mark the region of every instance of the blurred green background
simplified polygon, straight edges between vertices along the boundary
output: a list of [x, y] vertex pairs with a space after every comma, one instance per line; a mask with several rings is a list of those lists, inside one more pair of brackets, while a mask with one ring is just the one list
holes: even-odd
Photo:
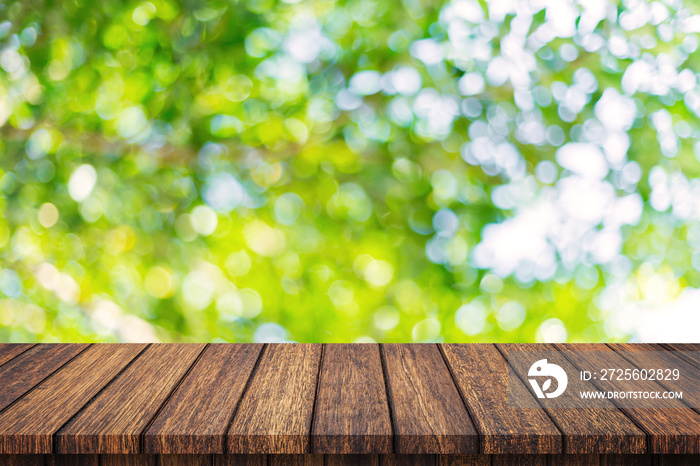
[[2, 1], [0, 7], [0, 341], [298, 341], [303, 342], [408, 341], [700, 341], [700, 93], [698, 89], [700, 4], [689, 1], [524, 0], [494, 1], [263, 0], [86, 2]]

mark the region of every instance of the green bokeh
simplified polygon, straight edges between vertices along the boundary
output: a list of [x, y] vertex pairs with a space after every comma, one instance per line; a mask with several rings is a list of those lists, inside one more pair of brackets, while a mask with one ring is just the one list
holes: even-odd
[[[674, 315], [678, 300], [700, 288], [699, 174], [698, 7], [691, 2], [625, 2], [604, 4], [603, 17], [591, 25], [585, 7], [573, 4], [575, 35], [551, 30], [567, 23], [554, 7], [499, 12], [495, 2], [374, 1], [370, 0], [281, 2], [272, 0], [189, 2], [154, 0], [142, 2], [66, 2], [14, 1], [0, 3], [0, 341], [273, 341], [331, 342], [362, 341], [608, 341], [650, 338], [648, 332], [618, 324], [621, 308]], [[603, 260], [589, 249], [572, 258], [551, 236], [546, 239], [555, 267], [537, 277], [521, 262], [516, 271], [481, 265], [474, 254], [492, 224], [502, 224], [561, 191], [566, 182], [582, 177], [562, 166], [556, 152], [567, 143], [584, 143], [605, 148], [596, 105], [605, 92], [634, 104], [631, 125], [614, 134], [628, 134], [630, 145], [621, 162], [609, 164], [595, 186], [610, 187], [609, 201], [628, 197], [643, 207], [628, 223], [608, 219], [567, 226], [594, 236], [607, 228], [622, 239], [618, 251]], [[518, 157], [475, 164], [467, 155], [476, 136], [485, 136]], [[645, 62], [659, 75], [631, 90], [626, 69]], [[649, 11], [645, 18], [631, 17], [639, 3]], [[468, 90], [468, 72], [477, 79]], [[554, 179], [541, 174], [554, 167]]]

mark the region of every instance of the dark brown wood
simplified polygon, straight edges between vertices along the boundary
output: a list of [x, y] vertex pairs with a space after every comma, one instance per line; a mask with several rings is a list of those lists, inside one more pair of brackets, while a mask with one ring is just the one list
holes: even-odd
[[394, 454], [392, 455], [380, 455], [379, 458], [381, 466], [436, 466], [437, 462], [437, 455], [398, 455]]
[[[345, 454], [341, 455], [325, 455], [325, 466], [380, 466], [380, 460], [379, 456], [373, 455], [349, 454]], [[406, 466], [410, 466], [409, 462]]]
[[[0, 356], [12, 354], [0, 367], [0, 455], [0, 466], [29, 462], [50, 465], [100, 461], [99, 466], [135, 466], [315, 464], [476, 464], [507, 461], [541, 462], [545, 452], [558, 452], [561, 444], [568, 455], [550, 455], [545, 458], [549, 465], [653, 461], [655, 465], [668, 464], [675, 458], [682, 464], [698, 460], [700, 453], [700, 412], [688, 406], [688, 399], [700, 384], [700, 369], [692, 358], [679, 351], [695, 351], [697, 346], [677, 345], [305, 345], [96, 345], [0, 346]], [[598, 407], [572, 409], [535, 399], [525, 375], [533, 361], [520, 360], [520, 379], [508, 380], [506, 355], [514, 351], [550, 351], [554, 361], [576, 375], [586, 361], [582, 351], [596, 351], [596, 366], [678, 367], [682, 374], [683, 401], [659, 400], [660, 408], [630, 407], [619, 401], [597, 401]], [[635, 382], [635, 389], [669, 389], [664, 382]], [[583, 382], [571, 376], [566, 394], [580, 390]], [[590, 381], [585, 388], [619, 389], [599, 381]], [[636, 359], [623, 351], [638, 351]], [[681, 453], [675, 456], [662, 456], [657, 453]], [[600, 452], [617, 455], [598, 458]], [[84, 453], [76, 456], [51, 453]]]
[[384, 380], [379, 346], [374, 344], [359, 345], [345, 344], [331, 344], [325, 346], [316, 402], [312, 435], [313, 451], [320, 454], [389, 453], [393, 452], [391, 419]]
[[93, 345], [61, 369], [6, 409], [0, 416], [0, 453], [11, 454], [30, 454], [51, 453], [53, 448], [52, 435], [75, 414], [141, 352], [147, 345], [124, 344], [126, 345]]
[[[650, 453], [662, 453], [679, 454], [700, 453], [700, 415], [684, 405], [681, 401], [670, 399], [655, 400], [653, 408], [646, 406], [636, 409], [620, 403], [616, 403], [633, 421], [647, 433]], [[589, 344], [583, 348], [578, 345], [563, 344], [555, 346], [580, 370], [589, 370], [593, 371], [603, 368], [621, 368], [634, 367], [620, 355], [604, 344]], [[656, 381], [640, 380], [628, 382], [602, 380], [599, 376], [591, 382], [602, 390], [639, 390], [652, 392], [664, 390]]]
[[[480, 344], [464, 345], [449, 344], [441, 346], [456, 383], [469, 409], [480, 435], [480, 444], [481, 454], [503, 454], [558, 453], [562, 451], [562, 437], [559, 431], [539, 405], [529, 390], [521, 382], [509, 387], [507, 362], [493, 344]], [[517, 394], [516, 398], [520, 403], [518, 409], [509, 405], [508, 389]]]
[[318, 455], [306, 454], [300, 455], [281, 454], [277, 455], [269, 455], [270, 466], [324, 466], [324, 455]]
[[411, 345], [407, 344], [390, 344], [382, 346], [386, 367], [387, 382], [394, 421], [395, 449], [396, 453], [417, 454], [465, 454], [478, 452], [478, 436], [440, 352], [437, 346], [433, 344]]
[[32, 344], [20, 344], [2, 343], [0, 346], [0, 366], [1, 366], [36, 345]]
[[7, 466], [45, 466], [45, 457], [42, 455], [0, 455], [0, 465]]
[[0, 412], [81, 352], [88, 348], [88, 344], [51, 344], [49, 345], [37, 345], [8, 362], [0, 368], [0, 408]]
[[[207, 465], [220, 466], [296, 466], [391, 466], [468, 466], [513, 465], [584, 466], [609, 465], [631, 466], [635, 465], [676, 466], [699, 466], [700, 460], [699, 455], [437, 455], [326, 455], [324, 460], [324, 455], [273, 455], [269, 464], [266, 455], [204, 455], [208, 457]], [[11, 455], [0, 455], [0, 465], [5, 466], [196, 466], [206, 463], [198, 462], [198, 455]]]
[[[135, 455], [100, 455], [101, 461], [100, 466], [157, 466], [158, 460], [155, 455], [133, 454]], [[76, 456], [90, 456], [88, 455], [73, 455]]]
[[491, 466], [491, 455], [437, 455], [437, 466]]
[[268, 466], [268, 459], [266, 455], [214, 455], [214, 466]]
[[600, 455], [600, 466], [651, 466], [653, 463], [653, 455], [635, 455], [631, 454], [625, 455], [618, 455], [611, 454], [607, 455]]
[[171, 454], [166, 454], [162, 455], [158, 455], [159, 462], [159, 466], [212, 466], [213, 460], [212, 455], [183, 454], [179, 455]]
[[[99, 455], [46, 455], [46, 466], [101, 466]], [[133, 466], [129, 464], [119, 463], [118, 465], [115, 464], [111, 466]]]
[[678, 356], [679, 356], [685, 359], [700, 368], [700, 344], [689, 344], [665, 344], [664, 346], [669, 349], [676, 352]]
[[233, 453], [272, 453], [301, 454], [310, 452], [310, 433], [322, 346], [318, 344], [272, 344], [267, 346], [247, 391], [235, 416], [228, 434], [228, 452]]
[[656, 466], [700, 466], [700, 456], [696, 455], [655, 455], [653, 463]]
[[[692, 363], [681, 357], [674, 351], [668, 351], [660, 345], [652, 344], [610, 344], [609, 346], [641, 369], [646, 368], [678, 369], [680, 373], [680, 380], [670, 382], [661, 380], [657, 382], [667, 390], [683, 390], [683, 403], [700, 413], [700, 398], [699, 392], [700, 380], [700, 370]], [[635, 356], [631, 358], [624, 352], [631, 352], [635, 352]]]
[[133, 454], [140, 453], [140, 435], [206, 346], [202, 344], [157, 344], [150, 347], [120, 376], [74, 418], [55, 436], [57, 453], [96, 454]]
[[596, 466], [600, 464], [599, 455], [576, 455], [557, 454], [553, 455], [548, 455], [548, 466]]
[[[565, 436], [564, 453], [576, 454], [603, 453], [632, 453], [637, 454], [646, 453], [646, 436], [626, 415], [607, 400], [600, 400], [599, 407], [568, 408], [563, 406], [557, 408], [556, 399], [548, 399], [547, 404], [543, 407]], [[552, 351], [552, 358], [549, 362], [560, 366], [569, 374], [578, 373], [576, 369], [554, 346], [545, 344], [499, 344], [498, 347], [506, 356], [513, 351]], [[592, 389], [577, 377], [569, 377], [567, 390], [574, 393]], [[530, 364], [515, 367], [519, 374], [527, 374]], [[509, 359], [509, 364], [514, 364], [513, 359]]]
[[162, 410], [144, 435], [144, 453], [200, 454], [213, 453], [220, 454], [224, 453], [226, 432], [257, 360], [262, 349], [262, 345], [245, 345], [241, 344], [227, 345], [215, 344], [208, 347], [203, 355]]
[[548, 457], [545, 455], [492, 455], [492, 466], [546, 466]]

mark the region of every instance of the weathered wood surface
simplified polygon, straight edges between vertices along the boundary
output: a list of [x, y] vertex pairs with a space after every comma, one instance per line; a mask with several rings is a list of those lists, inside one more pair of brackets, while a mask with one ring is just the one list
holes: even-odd
[[64, 454], [88, 454], [92, 453], [121, 454], [135, 454], [140, 452], [141, 434], [204, 348], [204, 345], [168, 344], [160, 344], [149, 347], [123, 374], [107, 387], [76, 416], [55, 435], [57, 452]]
[[[563, 453], [576, 454], [601, 453], [606, 454], [622, 453], [639, 454], [647, 452], [646, 435], [627, 415], [615, 407], [611, 400], [599, 400], [602, 407], [592, 408], [585, 407], [569, 409], [561, 407], [561, 409], [551, 408], [549, 403], [542, 406], [561, 431], [565, 439]], [[552, 345], [504, 344], [496, 345], [505, 355], [513, 351], [552, 351], [554, 357], [548, 362], [556, 364], [563, 368], [569, 373], [578, 373], [577, 369]], [[579, 379], [574, 377], [569, 377], [569, 384], [567, 389], [575, 392], [589, 390], [587, 386]], [[528, 367], [517, 367], [519, 374], [528, 374]]]
[[393, 452], [391, 420], [386, 387], [384, 381], [379, 345], [360, 345], [344, 344], [325, 346], [316, 401], [312, 435], [313, 451], [317, 453], [331, 454], [388, 453]]
[[572, 455], [566, 454], [552, 455], [512, 454], [490, 455], [375, 455], [363, 454], [329, 455], [304, 454], [300, 455], [281, 454], [268, 455], [83, 455], [0, 455], [0, 463], [4, 466], [700, 466], [700, 455]]
[[188, 454], [225, 453], [224, 438], [236, 408], [240, 402], [247, 383], [262, 350], [262, 345], [226, 344], [211, 344], [185, 380], [160, 412], [144, 435], [144, 452], [149, 453]]
[[[679, 400], [656, 400], [657, 408], [644, 407], [637, 409], [631, 408], [627, 405], [617, 403], [621, 410], [641, 428], [647, 434], [649, 453], [700, 454], [700, 438], [696, 435], [700, 430], [700, 415], [685, 405]], [[600, 344], [585, 345], [587, 350], [594, 351], [599, 367], [618, 368], [630, 366], [621, 355], [616, 353], [606, 345]], [[561, 345], [557, 348], [563, 350], [564, 355], [581, 370], [582, 365], [591, 361], [591, 357], [580, 351], [572, 351], [577, 345]], [[631, 387], [651, 392], [664, 390], [660, 382], [646, 380], [642, 381], [632, 381]], [[592, 382], [602, 390], [612, 390], [624, 383], [607, 381], [597, 379]]]
[[3, 382], [0, 392], [0, 412], [15, 401], [87, 348], [90, 345], [82, 345], [60, 344], [58, 345], [43, 345], [35, 346], [0, 367], [0, 378]]
[[229, 453], [250, 454], [266, 453], [285, 454], [302, 454], [311, 452], [310, 435], [322, 346], [317, 344], [284, 345], [280, 344], [267, 347], [240, 405], [227, 436]]
[[[510, 390], [517, 394], [518, 407], [510, 405], [507, 390], [508, 354], [515, 351], [554, 351], [553, 361], [576, 373], [584, 361], [578, 351], [595, 351], [601, 366], [630, 365], [628, 351], [645, 351], [638, 360], [649, 365], [674, 365], [684, 373], [679, 385], [689, 392], [700, 386], [699, 345], [455, 345], [451, 344], [325, 345], [270, 344], [266, 345], [181, 344], [173, 345], [38, 345], [0, 345], [0, 464], [57, 464], [210, 466], [288, 464], [292, 465], [355, 464], [502, 464], [513, 459], [524, 464], [623, 464], [630, 461], [670, 464], [673, 457], [681, 464], [696, 464], [700, 450], [700, 413], [690, 400], [668, 401], [655, 409], [634, 409], [609, 400], [606, 409], [553, 409], [535, 398], [526, 380], [516, 380]], [[647, 382], [641, 385], [649, 389], [666, 389], [665, 382]], [[570, 391], [582, 388], [580, 380], [569, 380]], [[604, 381], [595, 381], [597, 388], [610, 389]]]
[[442, 347], [453, 373], [455, 381], [471, 412], [480, 434], [481, 453], [490, 454], [499, 454], [517, 451], [521, 453], [560, 453], [562, 449], [562, 436], [560, 432], [544, 411], [537, 408], [538, 404], [528, 393], [528, 389], [521, 383], [511, 389], [518, 392], [518, 398], [530, 404], [522, 409], [510, 408], [508, 401], [508, 385], [507, 362], [493, 345], [486, 344], [462, 345], [450, 344]]
[[0, 345], [0, 367], [4, 364], [17, 356], [22, 353], [28, 350], [34, 346], [34, 344], [12, 344], [4, 343]]
[[436, 345], [391, 344], [382, 346], [386, 367], [386, 374], [391, 407], [394, 418], [395, 452], [405, 454], [465, 454], [478, 452], [478, 435], [439, 349]]
[[124, 369], [147, 345], [93, 345], [50, 377], [37, 385], [24, 396], [5, 409], [0, 415], [0, 454], [52, 453], [54, 435], [96, 395]]

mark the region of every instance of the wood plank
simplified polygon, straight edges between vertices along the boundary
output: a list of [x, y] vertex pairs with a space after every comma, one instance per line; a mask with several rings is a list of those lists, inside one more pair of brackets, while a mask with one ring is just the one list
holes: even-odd
[[268, 466], [268, 460], [266, 455], [214, 455], [214, 466]]
[[[649, 453], [658, 453], [681, 454], [700, 453], [700, 415], [686, 406], [680, 400], [660, 399], [654, 401], [654, 408], [643, 406], [638, 409], [616, 403], [633, 421], [647, 433]], [[563, 344], [554, 346], [561, 351], [564, 356], [576, 366], [578, 370], [588, 370], [592, 372], [604, 368], [625, 368], [634, 366], [606, 345], [602, 344], [575, 345]], [[599, 377], [591, 382], [603, 391], [618, 390], [638, 390], [654, 392], [664, 389], [656, 381], [640, 380], [628, 382], [603, 380]]]
[[255, 374], [236, 414], [228, 434], [228, 452], [233, 453], [257, 453], [301, 454], [310, 452], [310, 433], [322, 346], [318, 344], [270, 344], [265, 349]]
[[440, 352], [437, 346], [433, 344], [410, 345], [406, 344], [389, 344], [381, 347], [385, 359], [387, 380], [394, 421], [395, 449], [396, 453], [419, 454], [465, 454], [478, 452], [478, 436]]
[[42, 455], [0, 455], [0, 465], [7, 466], [45, 466], [45, 457]]
[[600, 455], [600, 466], [651, 466], [653, 463], [653, 455], [633, 455], [635, 454], [619, 455], [610, 454], [608, 455]]
[[[607, 400], [597, 400], [599, 407], [572, 408], [564, 406], [558, 407], [557, 399], [550, 399], [543, 406], [564, 436], [564, 453], [578, 454], [601, 453], [629, 453], [640, 454], [646, 452], [646, 436], [626, 415]], [[554, 346], [546, 344], [497, 344], [498, 349], [506, 356], [515, 351], [552, 351], [551, 363], [559, 365], [569, 374], [578, 374], [577, 370]], [[577, 377], [569, 377], [567, 391], [575, 393], [592, 389]], [[527, 374], [530, 366], [523, 363], [515, 367], [519, 374]], [[514, 364], [513, 358], [508, 358], [509, 364]]]
[[[507, 364], [501, 353], [491, 344], [472, 344], [466, 345], [446, 344], [442, 348], [457, 385], [472, 415], [473, 420], [480, 434], [480, 444], [481, 454], [533, 454], [558, 453], [562, 451], [562, 435], [539, 405], [527, 387], [521, 383], [509, 386]], [[517, 400], [523, 405], [516, 408], [509, 404], [508, 390], [515, 391]]]
[[436, 466], [437, 462], [437, 455], [410, 455], [394, 454], [392, 455], [382, 455], [379, 457], [381, 466]]
[[491, 455], [480, 455], [437, 455], [437, 464], [440, 466], [491, 466]]
[[664, 346], [672, 350], [673, 351], [677, 352], [677, 355], [683, 358], [692, 363], [698, 367], [700, 367], [700, 344], [665, 344]]
[[144, 453], [192, 454], [224, 453], [226, 432], [263, 346], [255, 344], [215, 344], [210, 345], [190, 373], [170, 399], [144, 435]]
[[204, 344], [156, 344], [151, 346], [120, 376], [63, 428], [55, 436], [57, 453], [84, 454], [96, 453], [105, 454], [133, 454], [140, 453], [140, 436], [151, 420], [204, 349]]
[[656, 466], [700, 466], [700, 456], [696, 455], [655, 455], [653, 464]]
[[[46, 455], [46, 466], [100, 466], [100, 459], [99, 455]], [[124, 466], [130, 466], [129, 464]]]
[[[641, 369], [655, 369], [659, 368], [666, 369], [678, 369], [681, 377], [676, 381], [657, 381], [660, 385], [669, 390], [683, 390], [683, 403], [700, 413], [700, 389], [700, 372], [696, 366], [680, 356], [673, 351], [669, 351], [657, 344], [609, 344], [608, 346], [620, 354]], [[630, 358], [625, 352], [635, 352], [634, 358]]]
[[190, 454], [165, 454], [163, 455], [158, 455], [158, 466], [212, 466], [213, 462], [212, 455]]
[[1, 366], [36, 345], [32, 344], [22, 344], [2, 343], [0, 346], [0, 366]]
[[313, 452], [321, 454], [360, 454], [391, 453], [393, 449], [392, 426], [380, 354], [378, 345], [329, 344], [325, 345], [316, 403], [312, 434]]
[[47, 344], [45, 345], [37, 345], [8, 362], [0, 368], [0, 385], [2, 389], [0, 393], [0, 412], [30, 390], [81, 352], [88, 348], [89, 344]]
[[148, 345], [136, 344], [122, 345], [93, 345], [61, 369], [6, 409], [0, 416], [0, 454], [42, 454], [51, 453], [53, 446], [52, 435], [74, 415], [142, 351]]
[[552, 455], [548, 455], [548, 466], [595, 466], [599, 465], [600, 459], [599, 455], [589, 455], [556, 454]]
[[324, 455], [302, 454], [298, 455], [294, 454], [277, 454], [275, 455], [269, 455], [268, 457], [270, 461], [270, 466], [324, 466]]
[[[376, 455], [348, 454], [344, 454], [340, 455], [325, 455], [325, 466], [380, 466], [380, 457]], [[410, 466], [411, 463], [407, 463], [406, 466]]]
[[[134, 455], [99, 455], [101, 462], [100, 466], [156, 466], [157, 462], [157, 457], [154, 455], [132, 454]], [[76, 456], [89, 456], [87, 455], [73, 455]]]
[[547, 466], [547, 455], [517, 455], [501, 454], [501, 455], [492, 455], [492, 466]]

